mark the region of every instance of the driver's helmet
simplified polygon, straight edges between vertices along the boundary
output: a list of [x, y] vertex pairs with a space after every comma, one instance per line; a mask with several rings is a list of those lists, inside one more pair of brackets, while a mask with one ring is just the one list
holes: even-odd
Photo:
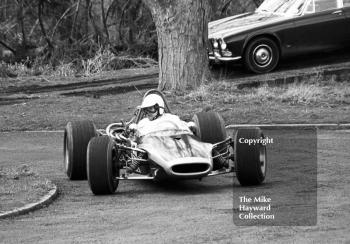
[[148, 94], [144, 99], [141, 105], [141, 108], [145, 114], [143, 115], [151, 120], [153, 120], [157, 118], [164, 113], [164, 101], [162, 97], [160, 95], [156, 94]]

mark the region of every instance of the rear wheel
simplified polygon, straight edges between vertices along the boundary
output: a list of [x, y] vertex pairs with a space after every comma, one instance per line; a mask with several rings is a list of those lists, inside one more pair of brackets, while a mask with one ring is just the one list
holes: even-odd
[[235, 142], [234, 146], [235, 152], [235, 169], [237, 178], [241, 185], [259, 185], [264, 181], [266, 174], [267, 163], [266, 146], [262, 145], [262, 142], [258, 143], [249, 145], [248, 141], [251, 139], [264, 139], [264, 136], [261, 130], [257, 128], [252, 129], [240, 129], [236, 132], [235, 137]]
[[276, 43], [272, 39], [264, 37], [258, 37], [250, 42], [247, 46], [244, 55], [244, 60], [246, 68], [250, 71], [256, 73], [266, 73], [271, 71], [276, 68], [280, 58], [279, 49]]
[[107, 136], [103, 136], [99, 137], [96, 137], [91, 140], [88, 146], [87, 155], [87, 171], [88, 181], [92, 192], [96, 195], [100, 195], [113, 194], [116, 190], [118, 186], [119, 180], [115, 178], [119, 176], [119, 167], [117, 164], [117, 151], [115, 148], [115, 143]]
[[67, 175], [70, 180], [86, 180], [87, 177], [86, 172], [86, 157], [87, 147], [89, 142], [91, 138], [97, 136], [96, 130], [94, 124], [90, 121], [79, 121], [75, 122], [69, 122], [66, 127], [64, 133], [64, 168]]

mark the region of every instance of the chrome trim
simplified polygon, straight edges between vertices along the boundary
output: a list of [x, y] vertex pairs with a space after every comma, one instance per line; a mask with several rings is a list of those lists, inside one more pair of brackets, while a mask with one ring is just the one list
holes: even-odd
[[129, 176], [123, 175], [125, 176], [115, 177], [115, 179], [120, 180], [154, 180], [154, 177], [152, 176]]
[[234, 168], [232, 166], [231, 168], [225, 169], [221, 169], [214, 171], [213, 171], [206, 176], [213, 176], [222, 174], [226, 174], [229, 173], [234, 172]]
[[239, 60], [243, 57], [239, 56], [233, 57], [221, 57], [209, 56], [209, 59], [212, 60], [228, 61], [232, 61]]
[[273, 56], [273, 52], [270, 46], [264, 44], [257, 46], [253, 51], [253, 58], [256, 65], [260, 67], [264, 68], [271, 64], [272, 61], [274, 57]]

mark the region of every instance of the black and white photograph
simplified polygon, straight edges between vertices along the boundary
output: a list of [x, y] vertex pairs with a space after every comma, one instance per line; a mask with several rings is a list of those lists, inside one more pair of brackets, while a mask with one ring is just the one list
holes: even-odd
[[350, 0], [0, 0], [0, 243], [237, 243], [350, 243]]

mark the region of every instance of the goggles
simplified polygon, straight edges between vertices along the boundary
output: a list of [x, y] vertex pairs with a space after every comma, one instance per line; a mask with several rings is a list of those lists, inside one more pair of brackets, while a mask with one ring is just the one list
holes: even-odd
[[157, 112], [157, 107], [156, 106], [152, 106], [150, 107], [144, 108], [144, 111], [147, 113], [153, 113]]

